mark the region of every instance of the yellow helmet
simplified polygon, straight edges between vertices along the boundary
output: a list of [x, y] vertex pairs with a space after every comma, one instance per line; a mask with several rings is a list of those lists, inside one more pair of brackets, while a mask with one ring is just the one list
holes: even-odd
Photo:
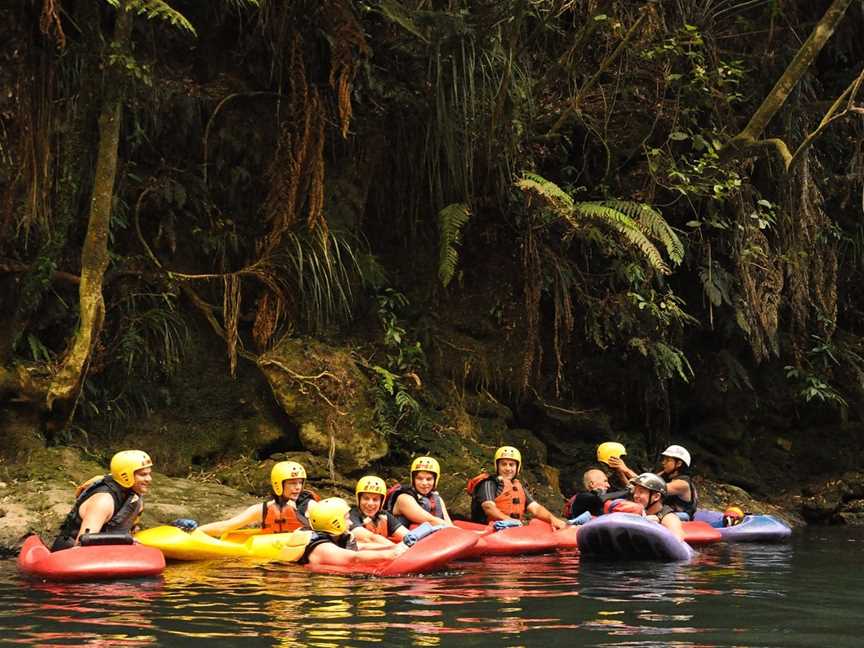
[[502, 459], [509, 459], [517, 462], [517, 476], [521, 469], [522, 459], [520, 451], [516, 448], [511, 446], [502, 446], [497, 449], [494, 456], [494, 461], [497, 472], [498, 461]]
[[152, 461], [149, 455], [145, 452], [138, 450], [125, 450], [117, 453], [112, 457], [110, 464], [110, 471], [111, 475], [118, 484], [125, 488], [130, 488], [135, 484], [134, 473], [138, 470], [153, 466]]
[[419, 471], [424, 471], [433, 473], [435, 476], [435, 487], [440, 477], [440, 466], [438, 461], [432, 457], [422, 456], [417, 458], [412, 462], [410, 470], [413, 485], [414, 474]]
[[366, 493], [379, 494], [383, 497], [386, 496], [387, 488], [384, 480], [376, 476], [370, 476], [363, 476], [357, 483], [355, 490], [355, 494], [359, 505], [359, 497], [361, 493]]
[[274, 493], [278, 496], [282, 496], [283, 492], [283, 482], [288, 479], [301, 479], [305, 480], [307, 477], [304, 467], [299, 463], [292, 461], [283, 461], [275, 464], [271, 471], [271, 482]]
[[618, 458], [627, 454], [625, 448], [621, 443], [613, 442], [604, 442], [597, 447], [597, 459], [598, 461], [608, 465], [609, 459], [613, 457]]
[[307, 511], [309, 523], [313, 530], [332, 535], [338, 536], [348, 532], [349, 526], [346, 516], [350, 509], [349, 505], [343, 498], [331, 497], [319, 501]]

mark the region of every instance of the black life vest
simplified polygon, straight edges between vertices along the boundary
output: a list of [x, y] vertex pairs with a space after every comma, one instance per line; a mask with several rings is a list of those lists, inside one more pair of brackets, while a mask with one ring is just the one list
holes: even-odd
[[109, 475], [90, 480], [79, 493], [71, 510], [63, 522], [50, 550], [57, 551], [73, 547], [79, 534], [83, 520], [80, 514], [80, 508], [89, 498], [98, 493], [108, 492], [111, 496], [114, 504], [114, 512], [111, 518], [97, 531], [106, 532], [130, 532], [133, 528], [143, 510], [143, 498], [138, 495], [131, 489], [124, 488]]
[[350, 533], [345, 533], [335, 538], [330, 534], [313, 531], [307, 544], [303, 554], [297, 562], [302, 565], [309, 564], [309, 557], [316, 547], [322, 544], [331, 543], [341, 548], [356, 552], [358, 549], [356, 541]]
[[669, 506], [674, 511], [684, 512], [689, 516], [690, 520], [693, 520], [698, 507], [698, 496], [694, 485], [689, 475], [684, 474], [680, 474], [667, 480], [667, 483], [675, 479], [680, 479], [688, 483], [690, 487], [691, 497], [691, 501], [686, 501], [677, 495], [668, 495], [663, 498], [664, 505]]
[[[421, 508], [432, 515], [443, 519], [443, 502], [437, 491], [433, 491], [426, 495], [422, 495], [412, 487], [408, 487], [398, 484], [389, 489], [383, 506], [388, 511], [393, 512], [397, 501], [400, 496], [406, 494], [410, 495], [418, 504]], [[416, 523], [410, 520], [403, 515], [396, 515], [397, 519], [407, 528], [411, 524]]]

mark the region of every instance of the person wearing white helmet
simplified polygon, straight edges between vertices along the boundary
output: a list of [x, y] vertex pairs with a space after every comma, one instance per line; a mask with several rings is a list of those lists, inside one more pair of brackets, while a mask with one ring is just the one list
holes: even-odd
[[255, 525], [261, 526], [261, 533], [285, 533], [294, 531], [308, 525], [306, 517], [308, 506], [321, 498], [315, 492], [304, 487], [307, 477], [305, 469], [301, 464], [293, 461], [281, 461], [274, 464], [271, 470], [270, 479], [273, 497], [260, 504], [253, 504], [231, 518], [202, 525], [198, 529], [214, 537], [218, 537], [227, 532], [244, 527]]
[[697, 510], [698, 504], [698, 496], [689, 474], [691, 462], [691, 456], [688, 450], [679, 445], [670, 445], [661, 454], [661, 469], [657, 474], [666, 481], [666, 493], [664, 497], [664, 503], [675, 511], [685, 513], [692, 521]]
[[85, 534], [109, 533], [131, 533], [143, 511], [143, 497], [149, 490], [152, 478], [152, 461], [148, 453], [138, 450], [125, 450], [115, 454], [110, 461], [110, 474], [94, 477], [79, 486], [75, 494], [76, 499], [72, 509], [62, 524], [51, 550], [58, 551], [75, 546]]

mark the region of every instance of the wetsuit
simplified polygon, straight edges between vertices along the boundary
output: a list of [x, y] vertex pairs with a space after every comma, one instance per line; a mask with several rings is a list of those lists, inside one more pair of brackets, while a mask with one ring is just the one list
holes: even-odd
[[629, 491], [625, 490], [613, 491], [605, 491], [593, 490], [595, 491], [576, 493], [565, 505], [564, 514], [566, 518], [571, 519], [578, 516], [587, 511], [593, 516], [598, 516], [604, 514], [604, 504], [608, 501], [616, 499], [626, 499], [629, 495]]

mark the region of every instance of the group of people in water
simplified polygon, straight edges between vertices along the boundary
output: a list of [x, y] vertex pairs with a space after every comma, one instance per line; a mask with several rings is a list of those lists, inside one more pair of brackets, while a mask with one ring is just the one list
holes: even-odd
[[[175, 521], [184, 530], [196, 529], [214, 537], [245, 527], [260, 527], [260, 533], [284, 533], [305, 529], [312, 533], [299, 563], [343, 566], [394, 559], [408, 549], [408, 541], [416, 541], [418, 533], [427, 533], [453, 524], [437, 486], [442, 473], [437, 459], [422, 455], [411, 463], [409, 484], [388, 487], [382, 478], [372, 475], [363, 476], [356, 484], [353, 506], [341, 497], [322, 498], [307, 486], [305, 467], [294, 461], [278, 461], [271, 470], [272, 498], [249, 507], [231, 518], [200, 525], [191, 520]], [[683, 539], [681, 518], [692, 519], [699, 501], [689, 474], [691, 458], [687, 449], [674, 444], [662, 452], [660, 470], [638, 474], [625, 464], [626, 449], [618, 442], [606, 442], [597, 447], [597, 461], [609, 470], [609, 474], [598, 466], [583, 473], [583, 490], [565, 503], [563, 516], [559, 518], [532, 497], [519, 478], [523, 463], [520, 450], [512, 446], [500, 446], [493, 455], [494, 473], [482, 473], [468, 481], [467, 488], [472, 497], [471, 521], [502, 527], [520, 525], [529, 514], [559, 530], [593, 516], [616, 512], [629, 512], [647, 516]], [[152, 477], [152, 461], [146, 451], [126, 450], [113, 455], [108, 475], [91, 478], [77, 489], [76, 499], [52, 547], [53, 552], [85, 542], [92, 534], [108, 532], [130, 533], [136, 526]], [[421, 524], [422, 531], [411, 531]]]

